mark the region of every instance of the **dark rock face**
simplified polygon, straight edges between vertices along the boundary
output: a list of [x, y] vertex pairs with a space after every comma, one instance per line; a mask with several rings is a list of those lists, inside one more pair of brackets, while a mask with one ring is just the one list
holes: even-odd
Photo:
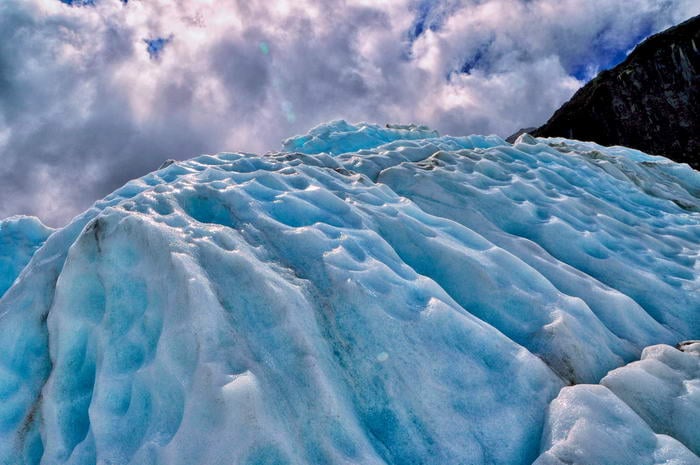
[[534, 131], [533, 135], [543, 137], [563, 137], [596, 142], [602, 145], [622, 145], [638, 149], [651, 154], [663, 155], [676, 161], [688, 163], [695, 169], [700, 169], [700, 15], [681, 24], [653, 36], [638, 45], [623, 63], [610, 70], [604, 71], [580, 90], [550, 118], [545, 125]]

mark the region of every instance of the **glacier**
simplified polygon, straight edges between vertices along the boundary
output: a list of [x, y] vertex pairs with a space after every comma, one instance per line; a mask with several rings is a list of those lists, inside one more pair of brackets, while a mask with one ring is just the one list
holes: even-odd
[[31, 218], [0, 223], [5, 291], [0, 300], [0, 464], [412, 464], [699, 463], [696, 420], [700, 407], [700, 352], [694, 344], [673, 345], [700, 337], [700, 174], [687, 166], [626, 148], [522, 135], [513, 145], [496, 136], [444, 137], [424, 126], [356, 124], [336, 120], [284, 141], [282, 151], [264, 154], [220, 153], [169, 164], [125, 185], [62, 228], [52, 231]]

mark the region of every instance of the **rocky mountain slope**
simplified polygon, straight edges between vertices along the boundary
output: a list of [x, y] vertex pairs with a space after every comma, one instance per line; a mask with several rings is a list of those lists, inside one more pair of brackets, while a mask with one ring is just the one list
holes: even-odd
[[625, 61], [612, 69], [604, 71], [582, 88], [550, 118], [546, 124], [532, 133], [537, 136], [550, 137], [562, 137], [596, 142], [605, 146], [620, 145], [631, 147], [650, 153], [666, 156], [678, 162], [688, 163], [696, 169], [700, 169], [700, 15], [681, 24], [651, 37], [638, 45]]

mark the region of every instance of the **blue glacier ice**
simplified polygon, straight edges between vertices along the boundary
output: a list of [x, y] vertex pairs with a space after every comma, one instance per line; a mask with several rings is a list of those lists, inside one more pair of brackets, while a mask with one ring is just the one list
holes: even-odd
[[[667, 160], [627, 149], [561, 139], [537, 139], [524, 135], [512, 145], [495, 136], [444, 137], [423, 126], [355, 124], [335, 120], [284, 142], [284, 151], [266, 154], [222, 153], [174, 163], [126, 184], [58, 231], [36, 235], [30, 261], [0, 300], [0, 464], [498, 464], [573, 463], [587, 455], [614, 463], [697, 463], [697, 438], [689, 418], [668, 419], [672, 411], [698, 412], [699, 352], [669, 347], [700, 335], [700, 173]], [[636, 444], [622, 457], [593, 451], [601, 428], [616, 432], [605, 440]], [[662, 400], [656, 399], [653, 377], [659, 363], [667, 367]]]
[[700, 459], [676, 439], [667, 435], [657, 434], [627, 405], [605, 387], [597, 385], [578, 385], [564, 388], [551, 406], [543, 439], [544, 453], [535, 461], [533, 465], [563, 465], [567, 464], [588, 465], [613, 465], [626, 464], [649, 465], [700, 465]]
[[36, 251], [54, 230], [42, 224], [39, 218], [23, 216], [14, 216], [0, 221], [0, 298], [18, 277]]
[[678, 350], [666, 345], [651, 346], [644, 349], [640, 360], [610, 372], [601, 380], [601, 384], [607, 387], [635, 411], [656, 433], [669, 435], [676, 438], [697, 455], [700, 455], [700, 429], [697, 422], [700, 417], [700, 340], [687, 345]]
[[543, 439], [543, 454], [535, 461], [535, 465], [560, 465], [574, 463], [584, 465], [651, 464], [700, 464], [700, 433], [697, 422], [700, 415], [700, 340], [679, 349], [663, 344], [645, 348], [640, 360], [612, 371], [600, 381], [602, 385], [580, 385], [564, 388], [550, 406]]

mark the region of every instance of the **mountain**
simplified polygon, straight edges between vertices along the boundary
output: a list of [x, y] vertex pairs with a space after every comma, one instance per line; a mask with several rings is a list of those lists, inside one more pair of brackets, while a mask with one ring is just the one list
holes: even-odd
[[699, 406], [700, 356], [693, 343], [674, 345], [700, 336], [700, 173], [668, 159], [629, 149], [563, 139], [536, 139], [524, 134], [513, 145], [495, 136], [444, 137], [422, 126], [381, 126], [334, 121], [285, 141], [283, 151], [264, 155], [221, 153], [170, 164], [122, 187], [46, 238], [0, 301], [0, 463], [5, 464], [478, 464], [585, 463], [655, 463], [699, 464], [693, 414]]
[[696, 16], [679, 25], [652, 36], [637, 46], [622, 63], [610, 70], [604, 71], [582, 88], [550, 118], [546, 124], [532, 133], [536, 136], [549, 137], [565, 137], [596, 142], [603, 145], [621, 145], [631, 147], [650, 153], [666, 156], [678, 162], [687, 163], [696, 169], [700, 169], [700, 16]]

